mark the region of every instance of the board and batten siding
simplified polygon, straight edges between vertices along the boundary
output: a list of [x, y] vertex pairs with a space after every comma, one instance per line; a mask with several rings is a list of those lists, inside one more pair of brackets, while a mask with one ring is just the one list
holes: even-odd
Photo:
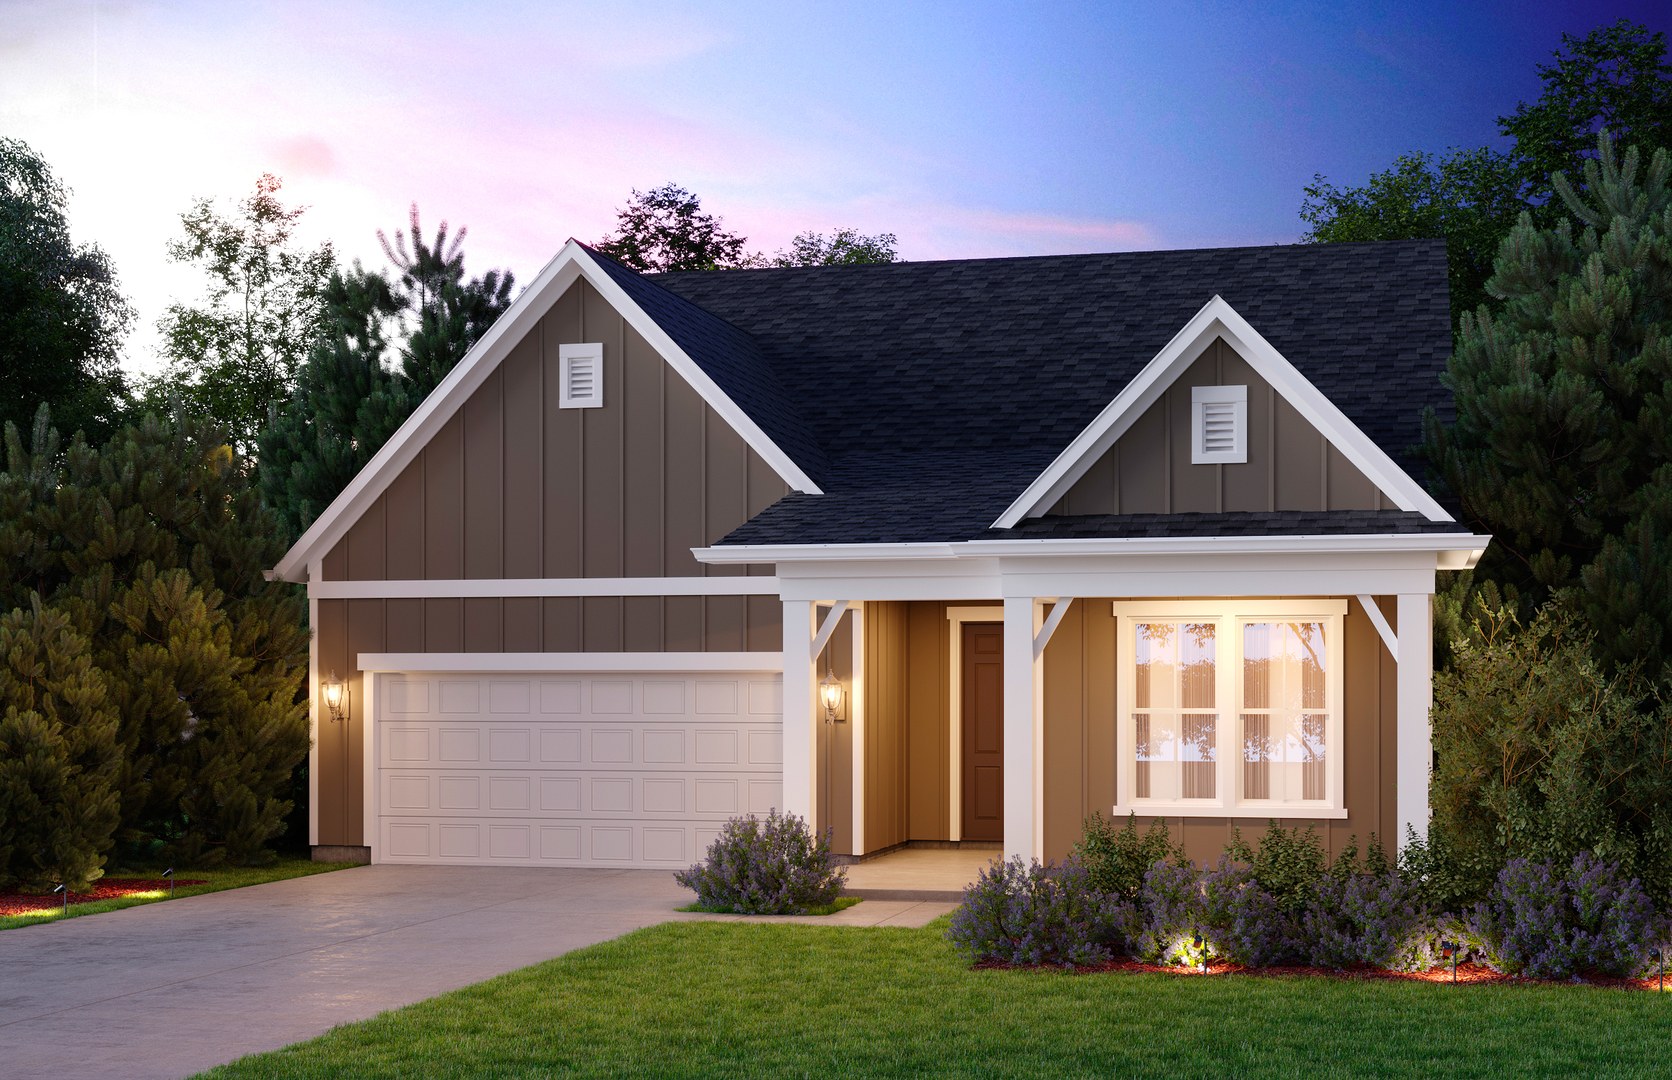
[[[1074, 485], [1048, 512], [1054, 515], [1266, 511], [1374, 510], [1396, 508], [1382, 492], [1222, 339], [1217, 339]], [[1191, 388], [1221, 385], [1248, 386], [1248, 461], [1236, 464], [1191, 464]]]
[[[945, 602], [913, 601], [866, 604], [866, 851], [914, 840], [950, 840], [950, 629]], [[1109, 597], [1076, 599], [1045, 649], [1043, 670], [1044, 858], [1062, 860], [1080, 837], [1084, 820], [1096, 811], [1108, 817], [1116, 799], [1116, 621]], [[1373, 831], [1391, 853], [1398, 841], [1395, 800], [1396, 668], [1371, 620], [1354, 598], [1343, 625], [1343, 780], [1348, 818], [1316, 821], [1321, 840], [1332, 855], [1343, 850], [1355, 834], [1362, 850]], [[1266, 832], [1267, 818], [1167, 818], [1173, 840], [1184, 844], [1191, 859], [1215, 861], [1236, 828], [1250, 844]], [[1389, 622], [1396, 624], [1394, 598], [1376, 598]], [[1300, 817], [1279, 821], [1285, 827], [1305, 827], [1313, 821]], [[994, 607], [994, 621], [1002, 621], [1002, 608]]]
[[[789, 492], [789, 487], [584, 279], [566, 291], [321, 561], [325, 581], [769, 576], [773, 567], [698, 564], [690, 548], [711, 545]], [[316, 644], [320, 674], [335, 672], [349, 684], [348, 722], [320, 725], [319, 844], [362, 845], [361, 683], [356, 658], [362, 652], [628, 652], [781, 651], [782, 605], [775, 596], [607, 596], [319, 599]], [[558, 345], [603, 342], [603, 407], [559, 409]]]

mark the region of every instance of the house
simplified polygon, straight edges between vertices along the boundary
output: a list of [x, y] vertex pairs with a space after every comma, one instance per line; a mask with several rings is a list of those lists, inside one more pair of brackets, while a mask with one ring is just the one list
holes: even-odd
[[310, 828], [317, 854], [429, 863], [684, 867], [699, 858], [725, 818], [776, 807], [806, 816], [847, 855], [910, 844], [991, 846], [1019, 856], [1063, 857], [1091, 813], [1164, 817], [1196, 858], [1217, 856], [1233, 827], [1317, 822], [1328, 844], [1425, 832], [1430, 765], [1431, 605], [1438, 570], [1472, 568], [1489, 539], [1460, 526], [1419, 482], [1422, 412], [1450, 413], [1440, 378], [1451, 344], [1442, 242], [1298, 246], [640, 275], [572, 240], [280, 562], [276, 576], [307, 584], [314, 638]]

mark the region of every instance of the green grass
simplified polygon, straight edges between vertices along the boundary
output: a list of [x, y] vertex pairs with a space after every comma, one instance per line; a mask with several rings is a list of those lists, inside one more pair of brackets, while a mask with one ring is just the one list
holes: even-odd
[[[863, 897], [841, 896], [828, 905], [810, 907], [800, 914], [810, 916], [827, 916], [861, 903]], [[674, 909], [681, 912], [695, 912], [725, 914], [732, 914], [736, 911], [729, 907], [715, 907], [705, 906], [699, 903], [693, 903]]]
[[1672, 996], [1569, 986], [1446, 985], [1324, 979], [970, 970], [945, 944], [941, 923], [924, 930], [701, 922], [663, 924], [362, 1022], [285, 1049], [252, 1056], [202, 1075], [222, 1080], [266, 1078], [829, 1077], [1301, 1077], [1312, 1080], [1341, 1077], [1665, 1076], [1672, 1040]]
[[[225, 868], [216, 870], [194, 870], [176, 867], [176, 878], [206, 880], [209, 884], [192, 886], [177, 886], [173, 895], [178, 898], [338, 870], [359, 864], [349, 863], [321, 863], [299, 858], [286, 858], [262, 867]], [[59, 907], [46, 912], [0, 917], [0, 931], [25, 926], [39, 925], [68, 918], [167, 901], [170, 897], [166, 889], [159, 893], [138, 894], [126, 897], [70, 904], [67, 916]], [[106, 877], [159, 879], [166, 866], [151, 868], [124, 867], [106, 870]]]

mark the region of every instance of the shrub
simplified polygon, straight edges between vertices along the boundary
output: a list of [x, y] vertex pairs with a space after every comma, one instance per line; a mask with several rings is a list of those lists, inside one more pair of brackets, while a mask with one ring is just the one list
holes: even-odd
[[1300, 935], [1312, 964], [1322, 967], [1343, 968], [1362, 964], [1397, 970], [1417, 970], [1432, 966], [1431, 948], [1426, 943], [1433, 934], [1428, 928], [1416, 883], [1392, 870], [1377, 874], [1330, 874], [1318, 882], [1301, 922]]
[[1138, 903], [1147, 872], [1158, 862], [1170, 862], [1181, 865], [1187, 862], [1182, 844], [1173, 845], [1163, 818], [1153, 819], [1147, 832], [1140, 836], [1135, 814], [1131, 814], [1124, 826], [1117, 830], [1114, 821], [1096, 812], [1084, 822], [1082, 838], [1070, 853], [1070, 860], [1083, 866], [1093, 887], [1103, 892], [1115, 894], [1127, 902]]
[[[1230, 858], [1248, 866], [1254, 879], [1284, 911], [1298, 918], [1310, 901], [1317, 885], [1330, 869], [1328, 856], [1314, 828], [1309, 825], [1303, 834], [1298, 827], [1287, 831], [1271, 820], [1265, 833], [1253, 848], [1243, 840], [1239, 829], [1234, 829], [1226, 851]], [[1356, 843], [1343, 870], [1357, 858]]]
[[1229, 855], [1222, 855], [1218, 865], [1202, 874], [1203, 917], [1206, 942], [1211, 956], [1252, 967], [1268, 966], [1295, 958], [1298, 953], [1296, 920], [1276, 896], [1259, 881], [1253, 868], [1236, 865]]
[[1115, 895], [1096, 888], [1087, 869], [1074, 862], [1024, 864], [1019, 855], [1006, 862], [995, 861], [969, 886], [945, 936], [974, 961], [989, 959], [1012, 964], [1087, 965], [1109, 961], [1130, 909]]
[[1199, 963], [1202, 954], [1193, 946], [1193, 940], [1206, 932], [1203, 894], [1197, 870], [1188, 863], [1181, 865], [1158, 862], [1145, 874], [1138, 901], [1124, 912], [1123, 934], [1133, 958], [1154, 963]]
[[702, 907], [748, 914], [801, 914], [809, 908], [832, 905], [845, 883], [845, 870], [832, 864], [829, 836], [814, 837], [804, 820], [794, 814], [779, 814], [774, 808], [763, 821], [754, 815], [729, 819], [707, 853], [706, 861], [674, 875], [678, 884], [695, 891]]
[[1630, 976], [1647, 970], [1647, 952], [1666, 929], [1637, 878], [1625, 878], [1617, 863], [1603, 863], [1588, 852], [1581, 852], [1567, 865], [1513, 859], [1503, 868], [1489, 897], [1475, 907], [1467, 927], [1487, 962], [1501, 971], [1533, 977], [1566, 978], [1593, 969], [1607, 975]]

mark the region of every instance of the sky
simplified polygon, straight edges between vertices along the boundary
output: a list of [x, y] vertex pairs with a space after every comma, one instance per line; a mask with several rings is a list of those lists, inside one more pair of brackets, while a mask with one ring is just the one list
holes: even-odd
[[915, 3], [771, 2], [653, 3], [178, 3], [0, 0], [0, 134], [28, 142], [69, 186], [72, 234], [109, 252], [140, 317], [124, 361], [134, 373], [157, 371], [155, 322], [171, 301], [195, 302], [204, 290], [198, 270], [168, 262], [165, 246], [196, 197], [234, 203], [267, 171], [282, 176], [281, 201], [307, 207], [296, 240], [383, 266], [376, 230], [401, 228], [416, 201], [428, 236], [441, 220], [468, 228], [467, 271], [507, 266], [526, 284], [569, 237], [593, 242], [608, 233], [631, 191], [677, 181], [769, 255], [806, 230], [896, 234], [902, 258], [928, 259], [1291, 243], [1305, 230], [1297, 211], [1314, 174], [1356, 186], [1404, 152], [1502, 144], [1495, 119], [1541, 93], [1537, 72], [1567, 33], [1581, 34], [1620, 17], [1672, 31], [1672, 6], [1661, 3]]

